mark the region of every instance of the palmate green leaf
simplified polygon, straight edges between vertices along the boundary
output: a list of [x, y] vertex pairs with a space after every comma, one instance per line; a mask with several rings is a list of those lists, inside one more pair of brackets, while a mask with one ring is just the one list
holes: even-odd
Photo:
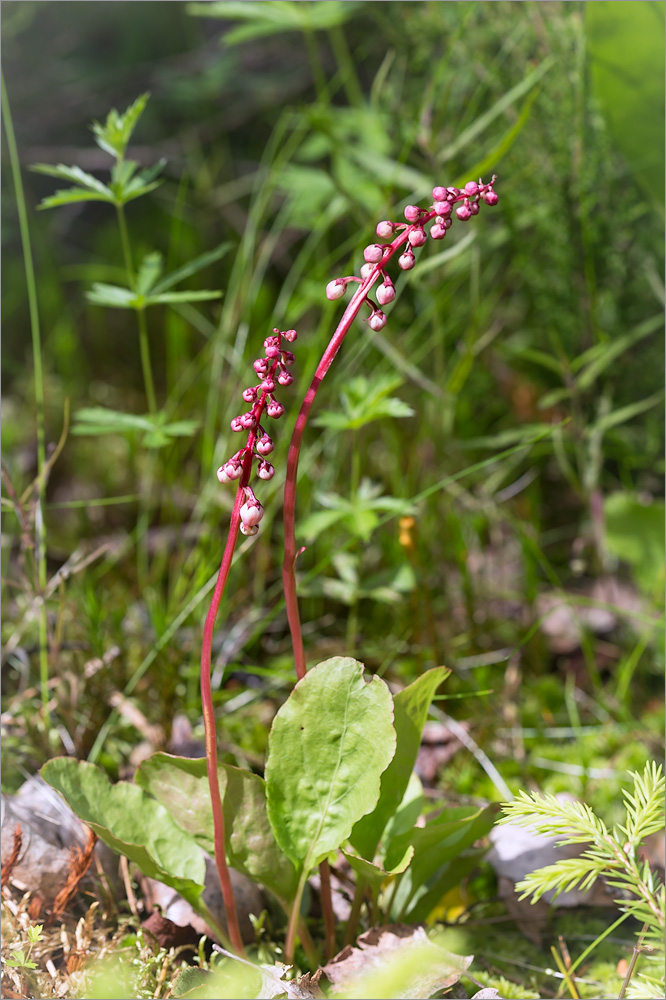
[[151, 95], [147, 92], [139, 96], [121, 115], [115, 108], [110, 110], [104, 123], [93, 122], [92, 129], [96, 142], [104, 151], [117, 158], [123, 158], [128, 144], [135, 127]]
[[366, 859], [372, 860], [382, 837], [386, 825], [401, 804], [409, 783], [419, 750], [423, 728], [426, 721], [432, 700], [438, 688], [452, 671], [445, 667], [437, 667], [428, 671], [407, 687], [394, 696], [394, 726], [396, 733], [396, 752], [389, 766], [382, 776], [379, 800], [373, 811], [362, 818], [353, 829], [350, 840], [355, 849]]
[[172, 887], [197, 908], [204, 885], [205, 863], [203, 852], [193, 839], [176, 824], [167, 810], [136, 785], [124, 781], [112, 785], [104, 771], [92, 764], [70, 758], [55, 758], [44, 764], [40, 773], [46, 782], [57, 791], [80, 819], [91, 827], [104, 843], [136, 864], [144, 874]]
[[106, 434], [114, 434], [141, 433], [145, 435], [143, 442], [147, 447], [162, 447], [176, 437], [188, 437], [195, 433], [199, 425], [198, 421], [186, 420], [164, 423], [164, 414], [150, 415], [138, 415], [125, 413], [101, 407], [89, 407], [77, 411], [72, 433], [79, 436], [100, 436]]
[[113, 200], [113, 194], [109, 187], [89, 173], [76, 166], [36, 164], [30, 167], [31, 171], [71, 182], [84, 189], [102, 196], [101, 200]]
[[164, 277], [152, 288], [153, 293], [157, 295], [167, 291], [175, 285], [221, 259], [234, 245], [228, 241], [220, 244], [212, 250], [200, 255]]
[[91, 304], [103, 306], [110, 308], [119, 308], [126, 309], [137, 308], [136, 304], [139, 300], [136, 293], [132, 290], [126, 287], [95, 282], [90, 290], [85, 293], [86, 298]]
[[373, 421], [386, 417], [398, 418], [412, 416], [414, 412], [404, 401], [390, 395], [404, 381], [398, 376], [389, 375], [369, 379], [364, 376], [359, 376], [349, 379], [339, 395], [344, 413], [337, 411], [326, 411], [319, 416], [315, 422], [316, 426], [330, 427], [339, 430], [346, 429], [357, 430]]
[[378, 512], [383, 511], [406, 515], [413, 513], [415, 509], [411, 502], [400, 498], [379, 495], [381, 486], [364, 477], [356, 493], [351, 499], [331, 492], [317, 494], [316, 500], [328, 510], [317, 511], [304, 520], [301, 526], [302, 535], [307, 541], [311, 541], [336, 523], [342, 522], [353, 535], [364, 540], [368, 540], [379, 523]]
[[[227, 859], [230, 866], [262, 884], [284, 902], [289, 902], [295, 890], [297, 880], [294, 867], [278, 846], [267, 816], [265, 782], [258, 775], [223, 763], [218, 769], [220, 790], [223, 806]], [[192, 760], [157, 752], [139, 766], [135, 780], [170, 811], [176, 822], [210, 855], [214, 855], [214, 834], [213, 819], [205, 758]]]
[[139, 268], [136, 279], [136, 292], [138, 295], [145, 296], [149, 293], [162, 273], [163, 267], [163, 258], [161, 253], [156, 251], [146, 255], [143, 259]]
[[315, 30], [325, 30], [345, 23], [362, 5], [352, 0], [329, 0], [325, 3], [302, 0], [295, 2], [291, 0], [235, 0], [218, 0], [218, 2], [188, 4], [187, 9], [191, 15], [209, 18], [213, 17], [233, 21], [246, 21], [245, 25], [228, 31], [224, 37], [224, 45], [231, 45], [288, 31]]
[[300, 871], [307, 873], [348, 838], [355, 823], [376, 805], [380, 790], [380, 777], [394, 755], [396, 738], [393, 726], [393, 703], [388, 687], [376, 676], [366, 683], [362, 664], [350, 658], [335, 657], [315, 666], [296, 685], [287, 701], [275, 716], [269, 737], [266, 776], [269, 818], [279, 844]]

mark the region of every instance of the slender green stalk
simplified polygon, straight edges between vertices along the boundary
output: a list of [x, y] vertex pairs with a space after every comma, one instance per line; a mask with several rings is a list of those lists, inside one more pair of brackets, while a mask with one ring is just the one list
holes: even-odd
[[123, 205], [116, 205], [116, 206], [125, 266], [127, 273], [128, 283], [131, 288], [134, 288], [134, 271], [131, 251], [131, 247]]
[[144, 309], [139, 309], [137, 313], [140, 347], [141, 361], [146, 395], [149, 412], [152, 416], [157, 412], [157, 408], [149, 345], [148, 334]]
[[[43, 596], [47, 585], [46, 550], [46, 528], [43, 515], [45, 499], [46, 479], [43, 472], [46, 463], [45, 440], [44, 393], [40, 329], [37, 294], [27, 213], [19, 160], [10, 108], [3, 75], [1, 81], [1, 100], [4, 125], [16, 198], [23, 254], [29, 309], [33, 356], [37, 435], [37, 462], [38, 484], [35, 517], [37, 578], [37, 590]], [[48, 722], [48, 683], [49, 679], [47, 621], [46, 604], [41, 600], [38, 616], [41, 702], [45, 727]]]

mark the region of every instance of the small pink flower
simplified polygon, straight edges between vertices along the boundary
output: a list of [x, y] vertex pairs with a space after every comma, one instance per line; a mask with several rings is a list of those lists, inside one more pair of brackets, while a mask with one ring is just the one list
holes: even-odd
[[287, 331], [283, 332], [282, 336], [288, 341], [287, 342], [293, 343], [297, 338], [297, 331], [294, 329], [292, 329]]
[[447, 189], [441, 186], [437, 186], [432, 190], [433, 201], [444, 201], [447, 197]]
[[361, 277], [365, 280], [369, 278], [373, 273], [375, 271], [376, 265], [372, 263], [364, 263], [360, 269], [360, 273]]
[[282, 363], [287, 366], [293, 365], [295, 361], [295, 357], [293, 353], [285, 350], [281, 354]]
[[243, 429], [249, 430], [255, 428], [257, 420], [253, 411], [249, 411], [241, 415], [240, 420]]
[[398, 260], [398, 264], [402, 270], [409, 270], [413, 268], [415, 264], [415, 259], [414, 255], [411, 250], [408, 250], [400, 256]]
[[240, 523], [240, 532], [247, 536], [253, 536], [257, 534], [259, 530], [259, 525], [249, 526], [244, 523]]
[[285, 411], [283, 405], [276, 400], [271, 400], [273, 401], [269, 402], [266, 408], [266, 412], [268, 416], [277, 419], [283, 415]]
[[447, 217], [451, 214], [452, 210], [452, 206], [451, 202], [447, 201], [436, 201], [433, 206], [433, 207], [437, 214], [443, 217]]
[[379, 222], [376, 228], [376, 234], [381, 238], [388, 239], [392, 238], [394, 231], [394, 224], [387, 220]]
[[248, 387], [243, 391], [242, 396], [243, 400], [247, 403], [252, 403], [256, 400], [257, 396], [257, 388]]
[[394, 300], [396, 295], [394, 287], [388, 278], [385, 278], [383, 284], [379, 285], [376, 291], [376, 297], [379, 304], [383, 306], [388, 304]]
[[274, 449], [274, 441], [267, 435], [265, 435], [257, 440], [255, 446], [256, 450], [261, 456], [265, 456], [271, 453]]
[[498, 196], [496, 192], [492, 189], [487, 189], [482, 195], [483, 200], [487, 205], [492, 206], [496, 205], [498, 201]]
[[272, 376], [267, 376], [262, 382], [260, 388], [262, 392], [266, 392], [270, 393], [274, 391], [275, 387], [275, 382]]
[[409, 231], [408, 240], [411, 245], [415, 247], [422, 247], [426, 242], [427, 238], [423, 229], [420, 228]]
[[474, 181], [470, 181], [465, 184], [465, 193], [470, 196], [476, 195], [479, 191], [479, 187], [478, 183]]
[[247, 502], [240, 508], [240, 516], [243, 524], [249, 527], [253, 527], [259, 524], [264, 514], [263, 507], [258, 502], [254, 503]]
[[281, 371], [278, 377], [278, 383], [282, 386], [288, 386], [292, 384], [294, 380], [294, 376], [289, 372], [285, 371]]
[[270, 463], [266, 461], [261, 461], [258, 466], [257, 471], [257, 476], [261, 479], [267, 481], [273, 478], [275, 471], [274, 466]]
[[269, 360], [266, 358], [261, 358], [254, 361], [253, 365], [255, 372], [259, 375], [264, 375], [268, 372], [269, 368]]
[[344, 295], [346, 288], [346, 283], [341, 279], [335, 279], [326, 285], [326, 297], [330, 300], [335, 300], [340, 298]]
[[230, 427], [233, 432], [241, 432], [244, 428], [240, 416], [235, 416], [230, 422]]
[[377, 310], [371, 314], [368, 321], [371, 328], [375, 331], [381, 330], [386, 325], [387, 319], [386, 315], [381, 311]]
[[469, 205], [464, 203], [456, 209], [456, 215], [458, 219], [462, 221], [466, 221], [470, 219], [472, 215]]
[[445, 225], [443, 224], [443, 220], [437, 221], [431, 226], [430, 231], [430, 236], [435, 240], [440, 240], [444, 238], [447, 230]]
[[421, 209], [417, 206], [413, 205], [408, 205], [404, 211], [404, 215], [407, 221], [411, 223], [417, 222], [420, 217], [421, 213]]
[[280, 352], [280, 337], [268, 337], [264, 342], [267, 358], [273, 359], [279, 356]]
[[366, 246], [364, 250], [364, 258], [367, 263], [378, 263], [383, 258], [383, 248], [376, 244]]

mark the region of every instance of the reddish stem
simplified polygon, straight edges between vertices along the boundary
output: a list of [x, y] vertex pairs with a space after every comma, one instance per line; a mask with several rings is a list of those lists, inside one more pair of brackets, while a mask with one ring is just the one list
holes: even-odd
[[325, 961], [329, 961], [335, 953], [336, 936], [335, 931], [335, 917], [333, 909], [331, 890], [330, 870], [329, 861], [325, 860], [320, 863], [319, 869], [320, 875], [322, 909], [325, 927]]
[[436, 216], [435, 210], [422, 214], [417, 224], [407, 226], [391, 244], [368, 278], [361, 282], [351, 299], [319, 363], [298, 415], [289, 447], [284, 495], [284, 543], [283, 584], [286, 609], [292, 641], [297, 676], [300, 680], [307, 672], [296, 589], [295, 564], [297, 556], [295, 534], [295, 506], [298, 465], [302, 441], [309, 414], [320, 386], [360, 309], [381, 272], [400, 247], [406, 243], [412, 230], [419, 228]]
[[[254, 446], [269, 392], [263, 391], [253, 408], [256, 419], [254, 428], [249, 432], [242, 462], [242, 471], [231, 516], [227, 539], [216, 583], [204, 627], [201, 660], [201, 694], [204, 723], [207, 770], [213, 815], [215, 860], [221, 886], [231, 945], [240, 955], [244, 954], [233, 890], [226, 858], [225, 822], [219, 786], [216, 727], [211, 685], [211, 665], [212, 643], [215, 622], [232, 562], [241, 522], [240, 511], [246, 497], [245, 491], [251, 475]], [[272, 365], [271, 374], [276, 370], [278, 362], [277, 358]]]

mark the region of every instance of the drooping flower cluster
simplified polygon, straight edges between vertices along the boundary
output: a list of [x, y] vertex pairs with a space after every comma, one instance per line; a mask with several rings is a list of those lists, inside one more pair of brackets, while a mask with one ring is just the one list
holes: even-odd
[[[379, 276], [382, 280], [375, 291], [378, 305], [366, 296], [365, 300], [370, 309], [368, 323], [373, 330], [379, 331], [386, 325], [387, 317], [379, 307], [387, 305], [395, 299], [395, 288], [385, 268], [397, 250], [407, 245], [397, 260], [401, 270], [411, 270], [416, 262], [414, 250], [426, 244], [428, 235], [435, 240], [442, 240], [453, 223], [453, 215], [461, 221], [466, 221], [478, 214], [481, 201], [490, 206], [497, 205], [498, 196], [494, 190], [496, 179], [494, 175], [489, 183], [470, 181], [462, 188], [436, 186], [433, 190], [433, 203], [427, 210], [411, 204], [404, 209], [406, 223], [395, 223], [388, 220], [381, 221], [376, 228], [377, 236], [385, 240], [394, 238], [392, 243], [377, 243], [368, 245], [364, 251], [364, 263], [360, 269], [360, 277], [352, 276], [334, 279], [326, 287], [326, 295], [329, 300], [342, 298], [349, 283], [367, 284], [368, 289]], [[424, 229], [427, 223], [433, 223], [428, 230]]]
[[265, 510], [249, 485], [252, 461], [257, 461], [256, 476], [263, 481], [271, 480], [276, 470], [266, 458], [274, 449], [274, 442], [261, 425], [263, 414], [277, 420], [284, 414], [284, 406], [275, 398], [276, 385], [289, 386], [294, 380], [289, 368], [295, 361], [294, 354], [283, 346], [283, 340], [291, 344], [298, 338], [295, 330], [280, 331], [276, 328], [264, 342], [265, 356], [257, 359], [253, 363], [254, 371], [261, 380], [259, 384], [245, 388], [241, 397], [250, 407], [247, 411], [233, 418], [230, 423], [231, 430], [235, 432], [248, 431], [247, 443], [217, 470], [217, 478], [222, 483], [228, 483], [239, 479], [246, 498], [240, 510], [241, 532], [246, 535], [256, 535]]

